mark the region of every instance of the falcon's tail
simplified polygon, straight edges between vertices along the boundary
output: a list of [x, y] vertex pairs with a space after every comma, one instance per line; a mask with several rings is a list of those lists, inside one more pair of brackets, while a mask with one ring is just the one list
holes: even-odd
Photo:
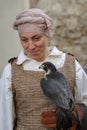
[[72, 120], [68, 117], [70, 116], [65, 115], [67, 114], [65, 113], [60, 109], [59, 111], [58, 109], [57, 119], [57, 123], [56, 124], [57, 130], [61, 130], [62, 127], [63, 129], [64, 130], [68, 130], [68, 128], [72, 127]]

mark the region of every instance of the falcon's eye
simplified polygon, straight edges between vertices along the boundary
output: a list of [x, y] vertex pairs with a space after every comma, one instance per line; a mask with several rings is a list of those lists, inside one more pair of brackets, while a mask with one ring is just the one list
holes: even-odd
[[45, 63], [44, 68], [48, 68], [48, 67]]

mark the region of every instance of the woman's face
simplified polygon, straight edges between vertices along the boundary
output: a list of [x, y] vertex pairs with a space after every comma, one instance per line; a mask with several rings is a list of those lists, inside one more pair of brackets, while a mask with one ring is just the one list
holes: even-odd
[[48, 46], [48, 36], [47, 38], [44, 34], [38, 33], [32, 32], [34, 33], [27, 32], [26, 32], [19, 34], [19, 35], [22, 47], [24, 48], [25, 54], [29, 57], [34, 59], [38, 61], [43, 61], [50, 52], [49, 53]]

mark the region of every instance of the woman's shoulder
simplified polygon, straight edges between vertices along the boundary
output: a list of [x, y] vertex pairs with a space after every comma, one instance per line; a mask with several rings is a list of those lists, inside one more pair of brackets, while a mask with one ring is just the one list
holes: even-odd
[[9, 79], [7, 78], [11, 77], [11, 63], [7, 63], [4, 68], [2, 72], [1, 78], [4, 79]]
[[15, 59], [16, 61], [17, 57], [13, 57], [9, 59], [8, 62], [8, 63], [12, 64]]

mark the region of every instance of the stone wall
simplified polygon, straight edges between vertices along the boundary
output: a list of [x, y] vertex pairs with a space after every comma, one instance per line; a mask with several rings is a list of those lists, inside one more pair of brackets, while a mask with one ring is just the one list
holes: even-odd
[[40, 0], [38, 4], [37, 3], [37, 7], [44, 10], [47, 14], [53, 18], [54, 24], [55, 34], [54, 32], [54, 37], [51, 42], [52, 45], [55, 45], [60, 49], [64, 51], [67, 51], [75, 55], [79, 61], [81, 63], [82, 67], [87, 68], [87, 0], [53, 0]]

